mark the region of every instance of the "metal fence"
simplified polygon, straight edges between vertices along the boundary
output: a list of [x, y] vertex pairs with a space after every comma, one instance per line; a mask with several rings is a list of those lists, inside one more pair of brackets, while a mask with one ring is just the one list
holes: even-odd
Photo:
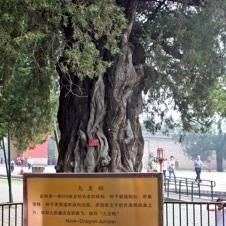
[[[206, 209], [207, 202], [180, 202], [164, 201], [164, 226], [211, 226], [215, 225], [216, 216], [217, 216], [215, 212], [211, 212]], [[1, 215], [0, 216], [0, 222], [2, 226], [23, 226], [23, 203], [7, 203], [3, 204], [0, 204]], [[214, 209], [217, 203], [210, 203]]]
[[168, 197], [169, 197], [169, 193], [173, 193], [178, 194], [178, 199], [181, 199], [181, 196], [184, 195], [189, 196], [191, 201], [193, 201], [195, 196], [196, 197], [206, 196], [211, 197], [212, 200], [214, 197], [213, 189], [216, 185], [215, 181], [208, 180], [196, 181], [195, 179], [189, 178], [185, 178], [175, 177], [177, 178], [164, 177], [163, 179], [164, 191], [166, 192], [167, 196]]
[[1, 210], [0, 220], [1, 226], [23, 226], [23, 203], [4, 203], [0, 204], [0, 212]]
[[[173, 202], [166, 202], [168, 201], [164, 202], [164, 226], [211, 226], [218, 225], [217, 223], [216, 225], [216, 219], [221, 220], [221, 224], [219, 225], [225, 226], [226, 226], [223, 222], [226, 221], [224, 218], [225, 212], [226, 214], [226, 209], [221, 211], [220, 214], [216, 214], [216, 211], [208, 211], [206, 207], [207, 207], [207, 202], [179, 202], [181, 201]], [[212, 202], [208, 204], [211, 206], [211, 209], [217, 209], [217, 204], [216, 202]]]

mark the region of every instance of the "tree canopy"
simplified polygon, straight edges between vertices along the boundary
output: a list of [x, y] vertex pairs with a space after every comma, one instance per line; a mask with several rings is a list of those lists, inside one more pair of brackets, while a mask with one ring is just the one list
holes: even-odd
[[[189, 7], [182, 4], [171, 3], [166, 5], [164, 0], [161, 4], [144, 3], [144, 7], [140, 9], [141, 16], [142, 20], [138, 21], [138, 34], [145, 38], [145, 43], [147, 55], [145, 91], [148, 95], [146, 101], [145, 110], [150, 113], [146, 124], [150, 130], [154, 132], [165, 122], [171, 128], [176, 125], [167, 111], [171, 110], [179, 112], [181, 117], [179, 123], [185, 131], [190, 131], [195, 129], [202, 130], [211, 125], [211, 120], [216, 108], [214, 107], [213, 100], [218, 98], [212, 95], [213, 91], [221, 80], [225, 73], [225, 3], [218, 1], [203, 1], [203, 7], [193, 5]], [[160, 121], [156, 125], [156, 113], [159, 115]]]
[[213, 134], [209, 133], [203, 134], [191, 133], [187, 134], [182, 143], [183, 150], [186, 155], [194, 160], [197, 155], [201, 155], [203, 160], [208, 160], [209, 156], [211, 161], [214, 155], [214, 158], [216, 153], [216, 160], [215, 158], [217, 165], [217, 171], [219, 172], [223, 172], [224, 170], [223, 161], [226, 157], [226, 148], [225, 146], [226, 136], [222, 131], [221, 127], [220, 126], [218, 134]]
[[[18, 1], [8, 0], [2, 0], [0, 7], [0, 101], [1, 106], [0, 119], [0, 135], [4, 136], [9, 128], [21, 145], [22, 150], [28, 143], [33, 144], [50, 129], [56, 115], [58, 93], [64, 88], [68, 91], [63, 94], [65, 98], [70, 94], [77, 96], [81, 99], [84, 95], [82, 86], [78, 86], [70, 76], [74, 74], [81, 81], [97, 80], [98, 76], [112, 68], [116, 67], [116, 59], [123, 55], [123, 48], [131, 43], [133, 65], [144, 64], [144, 86], [139, 87], [146, 95], [143, 110], [148, 114], [146, 125], [150, 131], [155, 132], [165, 123], [172, 127], [178, 124], [182, 124], [184, 130], [203, 129], [211, 124], [211, 117], [214, 112], [212, 91], [219, 83], [221, 78], [225, 73], [225, 1], [219, 0], [157, 1], [153, 0], [131, 1], [109, 0], [79, 1], [65, 0], [61, 1], [45, 0], [41, 1], [23, 0]], [[174, 122], [168, 111], [172, 109], [180, 113], [180, 122]], [[65, 74], [64, 79], [57, 80], [58, 73]], [[79, 94], [75, 91], [76, 87], [80, 90]], [[135, 23], [131, 22], [135, 15]], [[127, 115], [133, 113], [126, 111]]]
[[[32, 146], [40, 140], [46, 132], [53, 130], [53, 122], [56, 121], [57, 104], [59, 93], [59, 84], [56, 69], [56, 65], [59, 58], [63, 54], [66, 60], [58, 65], [63, 72], [67, 73], [68, 69], [64, 63], [70, 64], [70, 69], [78, 75], [82, 79], [87, 76], [91, 78], [98, 76], [100, 71], [104, 71], [111, 65], [111, 61], [103, 61], [99, 56], [99, 51], [96, 45], [97, 40], [101, 39], [104, 44], [104, 48], [111, 50], [112, 54], [119, 53], [118, 38], [121, 34], [121, 30], [126, 27], [126, 20], [122, 13], [122, 8], [115, 6], [112, 1], [107, 0], [101, 1], [96, 1], [83, 3], [79, 1], [54, 1], [48, 0], [39, 2], [23, 0], [18, 1], [2, 0], [0, 8], [1, 17], [0, 20], [0, 55], [1, 59], [0, 64], [0, 97], [1, 109], [0, 116], [1, 120], [0, 132], [0, 136], [7, 134], [8, 128], [17, 140], [18, 148], [25, 151], [27, 144]], [[75, 31], [71, 37], [67, 37], [62, 35], [63, 30], [68, 28], [68, 24], [73, 27]], [[71, 39], [71, 45], [66, 51], [62, 52], [67, 42], [69, 38]], [[68, 87], [68, 92], [73, 92], [73, 88]]]

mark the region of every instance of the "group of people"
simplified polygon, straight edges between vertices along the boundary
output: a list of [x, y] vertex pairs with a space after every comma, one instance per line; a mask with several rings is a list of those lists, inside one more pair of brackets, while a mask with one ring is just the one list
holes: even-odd
[[[30, 170], [32, 166], [32, 158], [30, 157], [28, 157], [27, 162], [28, 170]], [[10, 163], [10, 168], [11, 172], [13, 172], [15, 167], [15, 161], [12, 159]], [[20, 158], [17, 157], [16, 162], [17, 160], [17, 166], [21, 166], [21, 162]], [[18, 163], [18, 159], [20, 163], [19, 165]]]
[[[172, 174], [175, 178], [176, 177], [175, 172], [175, 163], [174, 156], [170, 156], [170, 160], [168, 162], [167, 159], [164, 159], [162, 163], [162, 167], [163, 175], [166, 176], [166, 172], [168, 171], [169, 172], [169, 176], [170, 178]], [[160, 164], [157, 158], [158, 157], [153, 157], [152, 161], [149, 162], [149, 167], [148, 171], [157, 172], [159, 171]]]
[[[162, 162], [162, 171], [164, 176], [166, 176], [166, 172], [168, 171], [169, 172], [169, 176], [170, 178], [172, 174], [175, 178], [176, 177], [175, 172], [175, 163], [174, 156], [170, 156], [170, 161], [167, 161], [167, 159], [164, 159]], [[200, 176], [202, 168], [203, 167], [207, 168], [205, 164], [201, 161], [200, 156], [201, 155], [197, 155], [196, 160], [195, 158], [193, 170], [194, 171], [196, 172], [196, 179], [194, 179], [198, 182], [202, 182]], [[157, 157], [153, 157], [152, 161], [149, 162], [149, 167], [148, 172], [158, 172], [159, 170], [160, 164]]]
[[[223, 208], [226, 207], [226, 200], [220, 197], [217, 199], [217, 203], [211, 207], [209, 203], [207, 203], [206, 209], [209, 211], [213, 211], [215, 212], [216, 220], [216, 226], [221, 226], [225, 225], [226, 226], [226, 209]], [[170, 161], [167, 161], [167, 159], [163, 160], [162, 163], [162, 171], [164, 176], [166, 176], [166, 172], [168, 171], [169, 172], [169, 176], [170, 178], [172, 174], [175, 178], [176, 177], [175, 172], [175, 163], [174, 156], [170, 156]], [[202, 167], [203, 167], [207, 168], [205, 164], [201, 161], [200, 155], [197, 155], [193, 165], [193, 170], [196, 174], [196, 178], [195, 180], [200, 183], [202, 182], [200, 175], [201, 173]], [[159, 170], [160, 164], [157, 157], [156, 158], [155, 156], [149, 164], [149, 170], [147, 171], [158, 172]]]

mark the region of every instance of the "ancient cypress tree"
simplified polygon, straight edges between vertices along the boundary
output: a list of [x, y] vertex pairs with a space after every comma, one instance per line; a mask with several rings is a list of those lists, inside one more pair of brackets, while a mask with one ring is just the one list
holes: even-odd
[[[60, 150], [56, 172], [139, 172], [142, 168], [143, 141], [139, 119], [139, 115], [144, 110], [149, 113], [146, 125], [153, 133], [164, 123], [175, 125], [167, 113], [170, 107], [180, 112], [181, 122], [185, 130], [189, 130], [199, 123], [207, 126], [212, 113], [210, 91], [216, 84], [223, 71], [224, 56], [222, 50], [221, 39], [224, 33], [224, 1], [201, 1], [197, 0], [173, 1], [138, 0], [54, 1], [49, 0], [38, 3], [23, 1], [13, 5], [12, 11], [7, 10], [12, 1], [5, 1], [1, 8], [8, 12], [1, 21], [14, 26], [19, 22], [20, 26], [15, 32], [4, 26], [4, 30], [10, 36], [11, 44], [4, 39], [5, 47], [1, 44], [1, 49], [7, 48], [13, 53], [18, 53], [11, 55], [5, 50], [5, 59], [10, 59], [11, 65], [18, 65], [18, 55], [22, 60], [22, 68], [26, 68], [26, 75], [32, 74], [34, 79], [38, 81], [37, 85], [44, 84], [52, 88], [55, 84], [55, 75], [59, 74], [59, 83], [60, 89], [59, 106], [57, 118], [60, 132]], [[9, 77], [19, 78], [15, 71], [8, 70], [6, 75], [2, 80], [3, 87]], [[98, 139], [99, 146], [88, 146], [89, 140]], [[51, 100], [51, 93], [45, 92], [44, 100]], [[17, 118], [7, 119], [16, 126]], [[143, 90], [147, 95], [144, 105], [142, 95]], [[161, 121], [156, 123], [156, 113]], [[17, 19], [9, 15], [19, 14]], [[47, 111], [45, 115], [51, 115], [51, 111]], [[4, 88], [6, 95], [10, 91]], [[38, 129], [43, 127], [36, 123]], [[53, 79], [45, 80], [46, 76]], [[167, 105], [166, 100], [172, 102]], [[47, 108], [52, 109], [49, 103]], [[40, 88], [40, 97], [42, 92]]]
[[[203, 121], [212, 111], [202, 111], [212, 105], [207, 94], [212, 87], [205, 85], [215, 80], [222, 72], [218, 67], [220, 63], [214, 63], [216, 59], [216, 53], [211, 56], [206, 56], [216, 43], [212, 39], [220, 32], [216, 26], [209, 38], [196, 40], [195, 36], [201, 31], [203, 38], [206, 31], [202, 30], [200, 26], [204, 25], [205, 14], [209, 15], [209, 10], [213, 9], [208, 2], [204, 5], [199, 1], [190, 1], [186, 4], [178, 3], [177, 5], [163, 1], [159, 3], [154, 1], [145, 1], [141, 2], [133, 1], [115, 1], [118, 5], [123, 7], [125, 15], [128, 21], [128, 27], [122, 31], [119, 45], [122, 53], [113, 57], [103, 46], [105, 43], [102, 38], [95, 43], [103, 59], [107, 61], [112, 60], [113, 64], [106, 72], [100, 71], [98, 77], [91, 80], [87, 78], [82, 80], [69, 71], [68, 77], [59, 71], [61, 78], [61, 93], [58, 120], [61, 133], [59, 162], [58, 160], [57, 171], [76, 172], [98, 172], [102, 171], [119, 172], [127, 172], [140, 171], [142, 167], [143, 140], [140, 127], [139, 116], [142, 111], [142, 91], [148, 88], [149, 100], [159, 101], [159, 105], [164, 104], [164, 100], [173, 97], [175, 106], [181, 113], [185, 129], [189, 130], [192, 126], [193, 120], [202, 121], [205, 125], [209, 123], [208, 119]], [[97, 148], [87, 146], [89, 139], [98, 139], [100, 144]], [[65, 31], [65, 35], [69, 35], [70, 42], [74, 32], [69, 25]], [[161, 111], [161, 124], [167, 112]], [[148, 61], [144, 70], [145, 56]], [[208, 20], [207, 26], [211, 26], [211, 20]], [[206, 69], [208, 63], [214, 64]], [[199, 9], [206, 6], [206, 11]], [[65, 58], [61, 58], [60, 63], [65, 61]], [[151, 130], [156, 127], [152, 123]], [[198, 94], [200, 98], [193, 99]], [[150, 126], [151, 119], [146, 124]], [[159, 88], [164, 91], [156, 92]], [[167, 29], [163, 28], [167, 23]], [[152, 102], [151, 106], [156, 107]], [[189, 11], [190, 4], [192, 5]]]
[[[134, 43], [131, 43], [130, 36], [134, 21], [137, 5], [137, 1], [117, 1], [117, 4], [124, 7], [124, 12], [128, 21], [128, 26], [121, 32], [119, 46], [121, 51], [117, 56], [113, 56], [105, 47], [105, 37], [94, 41], [94, 43], [99, 52], [101, 58], [107, 62], [113, 61], [112, 66], [105, 71], [99, 70], [96, 78], [91, 79], [88, 77], [82, 80], [71, 71], [70, 62], [63, 65], [69, 70], [66, 76], [59, 68], [61, 91], [58, 118], [61, 133], [60, 146], [60, 153], [57, 167], [57, 171], [76, 172], [100, 172], [104, 171], [117, 172], [127, 172], [140, 171], [142, 166], [141, 164], [143, 147], [143, 140], [138, 117], [142, 110], [142, 99], [141, 92], [143, 88], [144, 73], [141, 60], [144, 58], [144, 53], [136, 63], [133, 62], [134, 48]], [[69, 18], [69, 25], [64, 31], [69, 41], [65, 48], [66, 52], [73, 44], [73, 38], [74, 31], [72, 23]], [[99, 143], [97, 147], [88, 146], [88, 140], [98, 139]], [[88, 51], [82, 42], [80, 48], [84, 51]], [[65, 62], [65, 57], [60, 57], [59, 63]]]

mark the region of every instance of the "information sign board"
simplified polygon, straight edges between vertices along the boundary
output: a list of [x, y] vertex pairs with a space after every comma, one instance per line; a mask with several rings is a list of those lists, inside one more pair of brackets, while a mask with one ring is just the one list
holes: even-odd
[[73, 225], [84, 226], [88, 225], [97, 226], [107, 226], [111, 225], [118, 226], [163, 226], [163, 202], [162, 173], [118, 173], [72, 174], [62, 173], [58, 174], [28, 173], [23, 174], [24, 182], [24, 225], [29, 226], [33, 225], [44, 226], [54, 225], [61, 226]]

